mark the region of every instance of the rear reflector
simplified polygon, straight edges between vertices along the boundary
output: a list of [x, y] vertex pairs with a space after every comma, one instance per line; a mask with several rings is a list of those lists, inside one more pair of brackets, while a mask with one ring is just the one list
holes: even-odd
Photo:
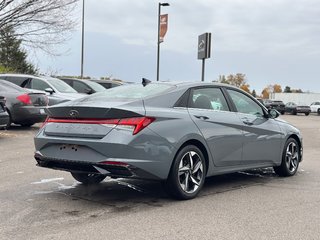
[[20, 95], [17, 97], [15, 98], [17, 99], [21, 102], [25, 104], [30, 105], [32, 104], [30, 96], [27, 94], [22, 94], [24, 95]]
[[101, 162], [98, 163], [102, 164], [110, 165], [119, 166], [127, 167], [130, 165], [128, 164], [123, 162], [111, 161], [105, 161]]
[[46, 124], [49, 123], [67, 123], [88, 124], [92, 124], [111, 125], [127, 127], [132, 127], [133, 129], [133, 135], [134, 135], [138, 133], [150, 124], [156, 119], [152, 117], [137, 117], [135, 118], [114, 119], [68, 119], [48, 118], [46, 120], [42, 127]]

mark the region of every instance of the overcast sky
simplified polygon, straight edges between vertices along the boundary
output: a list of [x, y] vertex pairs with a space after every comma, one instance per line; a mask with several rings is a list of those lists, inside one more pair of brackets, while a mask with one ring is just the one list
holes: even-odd
[[[206, 61], [206, 81], [216, 80], [220, 74], [241, 73], [246, 74], [250, 89], [256, 89], [258, 93], [268, 84], [280, 84], [283, 88], [287, 85], [293, 87], [320, 93], [320, 0], [314, 0], [200, 0], [189, 1], [183, 0], [170, 0], [170, 7], [162, 7], [162, 13], [169, 13], [169, 27], [165, 40], [161, 45], [160, 79], [167, 80], [200, 81], [201, 73], [201, 61], [197, 60], [197, 47], [198, 35], [207, 32], [212, 32], [212, 57]], [[150, 0], [86, 0], [85, 15], [85, 57], [84, 74], [94, 77], [108, 76], [129, 81], [141, 81], [142, 76], [152, 80], [156, 80], [156, 54], [158, 1]], [[79, 31], [75, 31], [72, 38], [63, 46], [59, 46], [59, 51], [66, 52], [63, 56], [52, 58], [39, 52], [34, 60], [42, 72], [69, 75], [80, 75], [81, 32], [79, 24]], [[77, 13], [81, 16], [80, 4]]]

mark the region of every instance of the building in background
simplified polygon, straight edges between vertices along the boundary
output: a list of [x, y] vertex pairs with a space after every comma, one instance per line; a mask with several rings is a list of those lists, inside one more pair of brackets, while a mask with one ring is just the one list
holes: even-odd
[[270, 93], [270, 94], [269, 98], [273, 100], [280, 100], [284, 102], [285, 104], [289, 102], [293, 102], [297, 104], [302, 104], [309, 105], [314, 102], [320, 101], [320, 93]]

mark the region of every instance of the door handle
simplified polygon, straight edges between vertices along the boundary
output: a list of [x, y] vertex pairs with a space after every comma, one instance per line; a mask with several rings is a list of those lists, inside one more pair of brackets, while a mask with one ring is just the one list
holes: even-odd
[[243, 123], [247, 125], [253, 125], [253, 122], [249, 121], [249, 119], [245, 117], [246, 118], [242, 118]]
[[197, 115], [195, 115], [193, 116], [201, 120], [205, 120], [209, 119], [209, 117], [200, 115], [201, 116]]
[[253, 123], [248, 121], [243, 121], [244, 124], [249, 125], [253, 125]]

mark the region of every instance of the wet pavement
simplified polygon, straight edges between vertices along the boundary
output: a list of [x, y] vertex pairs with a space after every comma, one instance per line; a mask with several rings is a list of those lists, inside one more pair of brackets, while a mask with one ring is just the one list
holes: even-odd
[[9, 131], [0, 131], [0, 239], [200, 239], [320, 239], [320, 163], [319, 159], [320, 149], [320, 117], [315, 115], [307, 116], [293, 116], [287, 115], [282, 117], [300, 128], [304, 137], [304, 159], [295, 177], [281, 178], [274, 174], [271, 168], [253, 170], [208, 178], [203, 190], [196, 199], [188, 201], [176, 201], [167, 196], [160, 183], [123, 179], [108, 179], [95, 186], [84, 186], [76, 182], [69, 173], [36, 167], [33, 157], [33, 137], [37, 131], [38, 127], [26, 128], [15, 127]]

